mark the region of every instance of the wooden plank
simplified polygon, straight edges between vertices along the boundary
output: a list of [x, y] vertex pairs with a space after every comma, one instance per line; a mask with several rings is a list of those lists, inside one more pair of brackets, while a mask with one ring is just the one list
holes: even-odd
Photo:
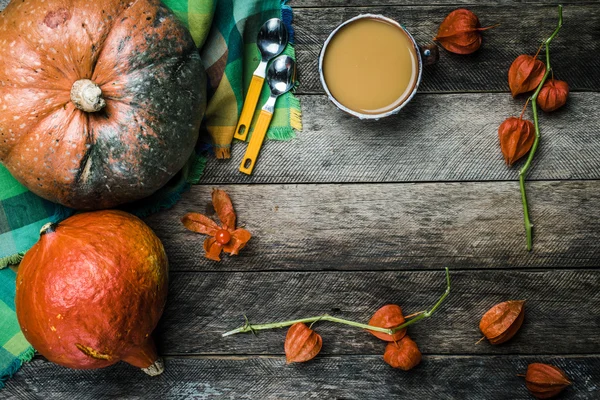
[[[410, 5], [419, 5], [423, 3], [418, 0], [403, 0], [401, 3], [397, 0], [378, 0], [370, 3], [365, 0], [290, 0], [289, 5], [295, 8], [338, 7], [347, 7], [376, 6], [391, 5], [395, 6]], [[567, 4], [594, 3], [588, 0], [564, 0], [559, 2], [538, 0], [495, 0], [493, 1], [487, 1], [488, 4], [497, 3], [506, 5], [511, 3], [516, 4], [529, 3], [534, 4], [538, 3], [546, 4], [550, 3], [563, 4]], [[474, 0], [434, 0], [427, 3], [430, 5], [440, 5], [449, 6], [454, 5], [459, 6], [465, 6], [474, 4]], [[6, 7], [10, 0], [0, 0], [0, 10]]]
[[[496, 6], [482, 6], [470, 0], [439, 0], [420, 7], [421, 2], [413, 0], [399, 4], [394, 0], [378, 0], [376, 4], [364, 8], [365, 0], [337, 0], [324, 2], [320, 0], [301, 0], [291, 4], [296, 8], [295, 21], [299, 74], [302, 83], [298, 93], [324, 93], [319, 80], [317, 64], [318, 54], [327, 36], [339, 23], [360, 13], [377, 13], [386, 15], [403, 23], [421, 44], [430, 42], [437, 32], [439, 24], [448, 12], [457, 7], [466, 5], [480, 17], [483, 24], [502, 24], [499, 28], [485, 34], [485, 45], [474, 55], [466, 57], [443, 52], [440, 63], [425, 70], [420, 90], [425, 92], [507, 91], [506, 72], [511, 63], [520, 53], [534, 53], [540, 43], [552, 30], [556, 24], [556, 1], [526, 4], [521, 1], [498, 1]], [[575, 3], [565, 8], [565, 26], [561, 35], [552, 45], [553, 66], [559, 77], [568, 81], [572, 90], [600, 90], [600, 61], [595, 55], [600, 45], [596, 39], [600, 23], [600, 7], [597, 2], [573, 0], [559, 3]], [[8, 0], [0, 0], [0, 10], [8, 4]], [[344, 8], [321, 8], [325, 5], [336, 6]]]
[[444, 399], [487, 400], [528, 400], [532, 398], [525, 387], [523, 378], [515, 375], [525, 372], [528, 364], [534, 362], [552, 363], [565, 370], [574, 384], [564, 391], [560, 399], [597, 399], [600, 395], [600, 356], [550, 357], [546, 356], [524, 357], [460, 357], [434, 356], [424, 357], [421, 365], [408, 372], [392, 369], [376, 356], [318, 357], [309, 363], [287, 365], [282, 357], [183, 358], [167, 358], [165, 374], [157, 377], [149, 377], [129, 366], [122, 363], [102, 370], [88, 371], [67, 370], [39, 358], [27, 364], [11, 379], [0, 393], [0, 397], [25, 399], [42, 398], [47, 400], [80, 399], [211, 399], [215, 398], [290, 399], [306, 398], [329, 399], [367, 399], [408, 398], [416, 400]]
[[[303, 112], [304, 131], [298, 134], [298, 139], [288, 142], [266, 141], [252, 177], [237, 171], [247, 145], [236, 141], [234, 146], [231, 160], [210, 160], [201, 183], [291, 183], [340, 182], [390, 182], [492, 180], [516, 180], [523, 160], [510, 169], [505, 165], [498, 143], [498, 127], [507, 117], [520, 114], [524, 101], [512, 99], [509, 94], [481, 94], [417, 95], [399, 115], [378, 121], [361, 121], [340, 111], [323, 96], [301, 96]], [[600, 128], [600, 120], [597, 116], [600, 93], [573, 93], [564, 108], [552, 114], [540, 114], [542, 140], [530, 174], [530, 179], [600, 179], [600, 141], [596, 139]], [[529, 111], [525, 117], [531, 118]]]
[[217, 220], [211, 205], [211, 185], [194, 186], [173, 209], [144, 218], [162, 240], [169, 255], [172, 270], [196, 271], [361, 270], [441, 269], [445, 266], [463, 269], [498, 268], [587, 268], [600, 266], [600, 217], [600, 181], [569, 181], [565, 182], [528, 182], [531, 215], [536, 227], [533, 252], [526, 252], [520, 194], [517, 182], [402, 184], [325, 185], [239, 185], [219, 186], [230, 193], [238, 214], [238, 225], [244, 225], [254, 236], [238, 257], [223, 257], [221, 264], [205, 259], [202, 247], [205, 236], [185, 230], [179, 219], [188, 212], [210, 213]]
[[[306, 8], [320, 8], [343, 7], [347, 8], [354, 7], [381, 6], [408, 6], [421, 5], [424, 3], [419, 0], [376, 0], [372, 1], [366, 0], [290, 0], [289, 5], [295, 9]], [[534, 5], [545, 4], [543, 5], [554, 4], [596, 4], [592, 1], [588, 0], [568, 0], [564, 1], [546, 0], [486, 0], [485, 4], [514, 5], [520, 5], [525, 4]], [[475, 0], [431, 0], [426, 3], [431, 6], [463, 7], [476, 5], [482, 3]], [[9, 1], [7, 0], [0, 0], [1, 1]]]
[[[477, 52], [468, 56], [452, 54], [442, 49], [439, 63], [424, 70], [422, 82], [419, 88], [420, 92], [452, 92], [497, 91], [508, 92], [507, 73], [510, 65], [519, 54], [535, 54], [541, 42], [552, 33], [556, 26], [558, 17], [555, 2], [534, 5], [530, 4], [501, 3], [495, 6], [483, 5], [479, 3], [468, 6], [480, 19], [483, 26], [501, 24], [496, 28], [484, 33], [484, 44]], [[323, 44], [332, 30], [342, 22], [362, 13], [383, 14], [402, 23], [413, 35], [419, 44], [430, 43], [446, 15], [456, 7], [455, 5], [439, 6], [407, 6], [388, 5], [382, 6], [335, 8], [298, 8], [295, 13], [295, 23], [300, 85], [299, 93], [324, 93], [318, 74], [318, 58]], [[568, 82], [572, 90], [600, 90], [600, 60], [595, 56], [600, 45], [597, 38], [600, 33], [600, 4], [596, 3], [566, 6], [564, 10], [564, 28], [551, 46], [552, 65], [557, 77]], [[334, 5], [345, 4], [340, 1]]]
[[[352, 320], [366, 322], [379, 307], [389, 303], [400, 304], [407, 315], [431, 307], [445, 290], [444, 271], [424, 272], [303, 272], [236, 273], [226, 272], [204, 273], [171, 273], [169, 300], [158, 331], [159, 349], [163, 355], [231, 355], [282, 354], [286, 329], [261, 332], [255, 337], [251, 333], [222, 338], [221, 334], [244, 324], [244, 314], [255, 324], [318, 316], [327, 313]], [[453, 271], [451, 273], [453, 286], [451, 293], [439, 311], [430, 318], [410, 327], [408, 332], [425, 354], [576, 354], [600, 353], [600, 342], [596, 339], [600, 330], [600, 293], [600, 270], [569, 271], [561, 270], [528, 272], [515, 270], [485, 271]], [[510, 341], [500, 346], [493, 346], [488, 343], [474, 344], [482, 337], [478, 327], [481, 316], [496, 303], [512, 299], [526, 299], [525, 321], [519, 333]], [[323, 354], [383, 354], [385, 344], [365, 331], [343, 325], [324, 322], [313, 326], [323, 337]]]

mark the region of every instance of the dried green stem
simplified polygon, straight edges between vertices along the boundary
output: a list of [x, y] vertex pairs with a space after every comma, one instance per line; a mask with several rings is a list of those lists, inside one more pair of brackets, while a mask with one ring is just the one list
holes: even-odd
[[558, 24], [553, 34], [544, 41], [546, 53], [546, 72], [536, 90], [529, 100], [531, 101], [534, 120], [535, 132], [535, 137], [533, 145], [525, 164], [520, 170], [519, 175], [520, 188], [523, 206], [524, 218], [524, 223], [526, 231], [526, 242], [528, 251], [532, 250], [533, 230], [533, 225], [530, 220], [529, 211], [525, 187], [525, 179], [539, 144], [540, 134], [537, 106], [537, 99], [540, 92], [548, 77], [552, 72], [550, 61], [550, 50], [549, 46], [551, 42], [556, 36], [561, 28], [563, 23], [562, 9], [562, 5], [558, 5], [558, 9], [559, 19]]
[[398, 331], [423, 319], [431, 316], [440, 306], [449, 294], [451, 287], [450, 277], [448, 268], [445, 268], [447, 286], [445, 291], [434, 306], [430, 310], [417, 314], [413, 318], [398, 326], [393, 328], [383, 328], [361, 323], [332, 316], [327, 314], [314, 317], [263, 324], [250, 324], [247, 319], [245, 324], [241, 327], [222, 334], [223, 337], [229, 336], [240, 333], [254, 332], [256, 331], [281, 328], [290, 326], [299, 323], [314, 323], [318, 321], [326, 321], [343, 324], [372, 331], [382, 332], [391, 335]]

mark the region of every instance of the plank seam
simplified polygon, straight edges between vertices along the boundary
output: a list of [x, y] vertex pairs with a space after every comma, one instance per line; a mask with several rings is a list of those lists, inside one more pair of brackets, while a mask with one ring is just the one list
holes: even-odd
[[[600, 358], [600, 353], [529, 353], [525, 354], [515, 353], [457, 353], [449, 354], [427, 353], [422, 353], [423, 356], [433, 358], [433, 357], [454, 358], [487, 358], [491, 357], [498, 358], [527, 357], [552, 357], [575, 358]], [[242, 354], [232, 353], [215, 355], [198, 353], [179, 354], [173, 353], [171, 354], [165, 353], [160, 355], [166, 360], [173, 359], [214, 359], [221, 360], [234, 359], [242, 357], [247, 358], [285, 358], [285, 353], [254, 354]], [[352, 357], [382, 357], [382, 353], [358, 353], [354, 354], [330, 354], [318, 355], [322, 359], [329, 358]], [[40, 360], [49, 361], [41, 355], [36, 355], [32, 360]]]
[[[217, 271], [213, 270], [171, 270], [170, 273], [175, 274], [180, 274], [199, 273], [208, 274], [241, 273], [245, 274], [260, 273], [300, 273], [304, 274], [319, 273], [329, 273], [333, 274], [346, 273], [377, 273], [392, 272], [405, 273], [443, 272], [443, 269], [375, 269], [371, 270], [367, 269], [361, 270], [293, 270], [282, 269], [262, 270], [221, 270]], [[539, 268], [535, 267], [529, 268], [486, 268], [476, 269], [460, 268], [462, 269], [453, 268], [450, 270], [451, 274], [455, 272], [460, 272], [471, 273], [475, 271], [482, 272], [527, 272], [538, 273], [561, 272], [596, 272], [600, 271], [600, 266], [598, 267], [566, 268]], [[433, 258], [441, 258], [439, 257], [430, 257]], [[425, 257], [419, 257], [420, 259]]]
[[[305, 6], [293, 3], [289, 5], [294, 9], [309, 10], [338, 9], [352, 9], [381, 7], [406, 8], [423, 8], [421, 9], [450, 8], [481, 7], [483, 4], [474, 2], [475, 3], [450, 3], [424, 6], [416, 3], [410, 4], [401, 4], [379, 3], [364, 5], [349, 5], [343, 4], [339, 5], [309, 6]], [[508, 3], [512, 6], [518, 6], [527, 7], [531, 6], [538, 7], [542, 7], [555, 6], [555, 4], [550, 4], [543, 2], [537, 2], [527, 3], [516, 2], [512, 3]], [[562, 4], [566, 4], [570, 6], [590, 6], [597, 5], [597, 3], [592, 1], [586, 2], [576, 2], [562, 1]], [[506, 7], [506, 4], [485, 4], [485, 7], [499, 8]]]
[[[281, 185], [340, 185], [382, 185], [405, 184], [449, 184], [472, 183], [502, 183], [513, 182], [518, 184], [518, 179], [508, 179], [506, 180], [441, 180], [403, 181], [382, 181], [378, 182], [368, 181], [352, 181], [344, 182], [346, 181], [303, 182], [281, 181], [265, 183], [266, 182], [257, 182], [221, 183], [218, 181], [205, 181], [201, 180], [200, 183], [223, 186], [245, 186], [249, 185], [256, 186], [262, 185], [266, 186]], [[569, 182], [600, 182], [600, 179], [594, 178], [584, 178], [556, 180], [528, 178], [526, 182], [556, 183]], [[520, 162], [513, 167], [516, 169]]]
[[[417, 92], [417, 95], [446, 95], [455, 94], [459, 95], [464, 94], [505, 94], [509, 95], [512, 93], [510, 91], [498, 90], [468, 90], [466, 91], [423, 91]], [[301, 85], [298, 90], [294, 93], [297, 95], [306, 96], [326, 96], [326, 92], [309, 91], [305, 92], [301, 91]], [[578, 89], [570, 90], [570, 93], [600, 93], [599, 90], [580, 88], [576, 88]]]

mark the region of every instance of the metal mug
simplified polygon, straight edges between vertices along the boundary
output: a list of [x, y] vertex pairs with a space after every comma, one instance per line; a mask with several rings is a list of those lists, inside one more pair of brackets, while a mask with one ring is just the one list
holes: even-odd
[[[372, 119], [376, 120], [396, 114], [413, 98], [416, 93], [422, 77], [423, 66], [436, 63], [439, 57], [439, 52], [438, 47], [434, 44], [423, 46], [419, 46], [411, 34], [398, 22], [382, 15], [372, 14], [361, 14], [342, 23], [333, 30], [325, 42], [321, 51], [319, 59], [319, 71], [321, 83], [329, 98], [338, 108], [345, 112], [362, 119]], [[329, 89], [324, 76], [323, 67], [324, 57], [330, 42], [340, 29], [349, 24], [357, 20], [366, 18], [382, 20], [394, 26], [403, 31], [413, 44], [418, 61], [418, 69], [417, 78], [413, 86], [412, 92], [402, 103], [392, 110], [379, 114], [366, 114], [355, 111], [346, 107], [334, 98]]]

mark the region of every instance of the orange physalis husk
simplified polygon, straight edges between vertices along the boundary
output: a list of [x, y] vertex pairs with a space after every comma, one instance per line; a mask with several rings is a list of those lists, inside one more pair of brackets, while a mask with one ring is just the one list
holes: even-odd
[[524, 156], [530, 151], [535, 139], [535, 126], [530, 120], [524, 120], [520, 117], [511, 117], [507, 119], [499, 126], [498, 131], [500, 145], [506, 164], [510, 166], [519, 159]]
[[480, 322], [479, 327], [481, 331], [491, 344], [500, 344], [506, 342], [514, 336], [522, 325], [524, 318], [524, 305], [525, 301], [508, 301], [497, 304], [484, 314]]
[[542, 80], [546, 72], [546, 65], [535, 56], [525, 55], [525, 54], [517, 57], [510, 66], [508, 74], [508, 82], [513, 97], [515, 97], [519, 94], [535, 90]]
[[457, 9], [449, 14], [440, 25], [437, 36], [433, 40], [437, 41], [448, 51], [459, 54], [470, 54], [478, 50], [482, 42], [482, 34], [480, 32], [494, 27], [493, 26], [482, 28], [476, 15], [467, 9]]
[[322, 340], [321, 336], [308, 327], [305, 323], [296, 323], [289, 328], [286, 337], [284, 347], [287, 363], [300, 362], [305, 362], [310, 360], [316, 356], [320, 351], [322, 347]]
[[544, 84], [537, 98], [537, 104], [546, 112], [551, 112], [565, 105], [569, 94], [569, 85], [564, 81], [551, 79]]
[[[393, 304], [388, 304], [377, 310], [370, 320], [369, 325], [388, 329], [396, 327], [404, 323], [405, 319], [402, 313], [400, 306]], [[368, 331], [372, 334], [382, 340], [390, 342], [397, 341], [403, 338], [406, 334], [406, 329], [403, 329], [391, 335], [380, 332], [372, 331]]]
[[384, 355], [384, 361], [392, 367], [401, 369], [407, 371], [413, 368], [421, 362], [421, 353], [416, 343], [407, 335], [398, 342], [390, 342], [386, 347]]
[[533, 396], [539, 399], [547, 399], [557, 395], [568, 386], [572, 384], [571, 383], [563, 371], [556, 367], [551, 365], [539, 363], [534, 363], [529, 365], [525, 377], [527, 387]]
[[250, 239], [251, 235], [247, 230], [240, 228], [236, 229], [236, 215], [232, 203], [228, 194], [221, 190], [215, 189], [212, 193], [212, 199], [213, 205], [221, 222], [221, 226], [206, 216], [198, 213], [188, 213], [182, 218], [182, 222], [187, 229], [192, 231], [210, 236], [204, 242], [204, 249], [206, 253], [206, 257], [212, 260], [220, 261], [220, 255], [222, 250], [231, 255], [237, 255]]

